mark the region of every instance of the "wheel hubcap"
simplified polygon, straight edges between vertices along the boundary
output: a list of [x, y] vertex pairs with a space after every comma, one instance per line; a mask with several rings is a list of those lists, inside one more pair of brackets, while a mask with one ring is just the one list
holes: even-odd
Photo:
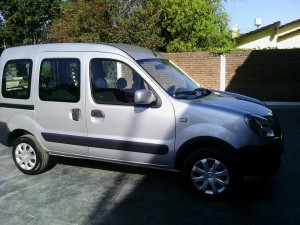
[[25, 170], [29, 170], [33, 169], [36, 164], [36, 155], [34, 149], [29, 145], [25, 143], [21, 143], [16, 147], [15, 154], [16, 161], [19, 166], [23, 169]]
[[191, 173], [192, 182], [197, 189], [202, 192], [209, 195], [215, 195], [224, 192], [228, 186], [230, 177], [227, 169], [225, 165], [221, 162], [215, 159], [210, 158], [206, 158], [199, 161], [193, 166]]

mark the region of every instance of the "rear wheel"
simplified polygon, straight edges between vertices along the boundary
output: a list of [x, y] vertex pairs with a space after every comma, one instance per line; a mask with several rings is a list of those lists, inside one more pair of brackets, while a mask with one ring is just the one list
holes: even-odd
[[183, 171], [184, 179], [187, 185], [197, 194], [202, 196], [211, 197], [216, 197], [221, 196], [227, 193], [232, 190], [234, 186], [238, 183], [239, 177], [233, 169], [232, 163], [230, 159], [224, 154], [216, 149], [210, 148], [204, 148], [198, 150], [193, 153], [187, 158], [185, 162]]
[[48, 153], [43, 150], [43, 149], [37, 141], [34, 136], [30, 135], [25, 135], [16, 139], [13, 145], [12, 152], [13, 159], [18, 169], [25, 174], [33, 175], [41, 173], [45, 170], [47, 166], [49, 161], [49, 157]]

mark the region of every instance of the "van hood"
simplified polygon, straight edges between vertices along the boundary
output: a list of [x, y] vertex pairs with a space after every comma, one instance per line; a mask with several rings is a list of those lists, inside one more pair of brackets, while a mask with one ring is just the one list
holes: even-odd
[[220, 91], [214, 90], [210, 90], [211, 94], [202, 98], [196, 99], [195, 98], [194, 102], [200, 102], [203, 104], [210, 105], [232, 109], [246, 112], [252, 114], [257, 114], [261, 116], [263, 116], [272, 115], [272, 111], [266, 106], [266, 104], [256, 99], [252, 98], [242, 95], [229, 92]]

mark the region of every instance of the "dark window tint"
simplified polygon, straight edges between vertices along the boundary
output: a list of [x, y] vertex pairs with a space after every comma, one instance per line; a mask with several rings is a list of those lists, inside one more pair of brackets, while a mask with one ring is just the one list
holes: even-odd
[[28, 59], [21, 59], [17, 60], [11, 60], [7, 62], [4, 68], [2, 79], [2, 96], [6, 98], [24, 99], [28, 99], [30, 96], [31, 77], [32, 65], [32, 61]]
[[80, 98], [80, 61], [77, 59], [46, 59], [42, 61], [40, 70], [39, 91], [39, 96], [41, 100], [46, 101], [71, 102], [78, 102]]

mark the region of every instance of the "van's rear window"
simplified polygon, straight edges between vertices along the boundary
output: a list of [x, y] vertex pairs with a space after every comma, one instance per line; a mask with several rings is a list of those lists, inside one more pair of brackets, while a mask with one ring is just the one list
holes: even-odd
[[32, 68], [32, 60], [28, 59], [18, 59], [14, 60], [11, 60], [6, 63], [4, 69], [2, 77], [2, 96], [6, 98], [25, 99], [29, 99], [30, 95], [31, 80]]

